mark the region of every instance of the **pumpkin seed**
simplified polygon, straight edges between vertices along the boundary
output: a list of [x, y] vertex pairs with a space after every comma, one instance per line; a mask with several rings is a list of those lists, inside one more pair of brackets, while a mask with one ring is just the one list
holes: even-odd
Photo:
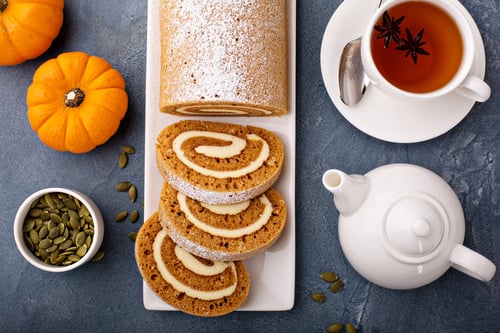
[[137, 236], [137, 232], [133, 231], [135, 232], [130, 232], [128, 235], [131, 240], [134, 241], [135, 241]]
[[135, 185], [133, 185], [129, 188], [128, 193], [128, 195], [131, 202], [134, 203], [136, 201], [137, 197], [137, 189]]
[[124, 220], [128, 215], [128, 212], [126, 211], [122, 211], [120, 212], [116, 215], [115, 220], [116, 222], [120, 222]]
[[52, 198], [52, 197], [50, 193], [48, 193], [44, 195], [44, 198], [47, 205], [52, 208], [56, 208], [56, 204]]
[[86, 235], [83, 231], [78, 233], [75, 239], [75, 243], [78, 248], [84, 244], [85, 244], [85, 240], [87, 235]]
[[326, 301], [326, 297], [325, 294], [321, 293], [313, 293], [311, 296], [311, 297], [315, 302], [322, 303]]
[[92, 243], [94, 232], [94, 227], [93, 220], [86, 206], [82, 204], [78, 199], [70, 195], [62, 193], [52, 193], [46, 194], [42, 197], [37, 199], [32, 203], [23, 226], [23, 237], [28, 247], [34, 254], [47, 264], [56, 265], [69, 265], [79, 260], [86, 254]]
[[35, 219], [30, 219], [26, 221], [23, 226], [23, 232], [26, 233], [31, 231], [35, 226]]
[[68, 212], [67, 212], [70, 218], [73, 218], [78, 220], [79, 219], [79, 215], [77, 211], [75, 210], [68, 210]]
[[25, 236], [27, 235], [25, 233], [24, 238], [26, 243], [29, 249], [33, 252], [35, 250], [35, 246], [29, 237]]
[[86, 254], [87, 250], [87, 246], [85, 243], [81, 246], [80, 246], [76, 252], [76, 255], [81, 256], [79, 257], [83, 257]]
[[96, 262], [102, 260], [105, 254], [105, 252], [101, 249], [100, 249], [93, 258], [92, 261]]
[[121, 192], [125, 192], [129, 190], [132, 185], [130, 182], [126, 181], [122, 181], [117, 184], [115, 188], [116, 188], [117, 191]]
[[61, 265], [63, 261], [64, 262], [67, 258], [67, 256], [63, 255], [58, 255], [55, 261], [54, 265]]
[[52, 221], [57, 224], [62, 223], [62, 217], [55, 213], [51, 213], [50, 216], [51, 221]]
[[327, 271], [328, 272], [323, 272], [320, 276], [321, 279], [327, 282], [334, 282], [338, 280], [339, 278], [337, 274], [333, 272]]
[[51, 253], [56, 252], [54, 251], [58, 250], [58, 245], [53, 245], [49, 247], [46, 250], [46, 252]]
[[50, 220], [49, 220], [47, 224], [47, 226], [49, 231], [55, 228], [58, 228], [58, 223], [57, 225], [54, 221]]
[[80, 256], [79, 256], [75, 254], [70, 254], [67, 259], [73, 262], [76, 262], [80, 260], [81, 259]]
[[342, 331], [343, 327], [343, 325], [342, 324], [337, 322], [330, 325], [327, 329], [327, 333], [340, 333]]
[[337, 280], [331, 284], [329, 288], [330, 292], [335, 293], [339, 292], [344, 289], [345, 284], [344, 283], [342, 280]]
[[60, 245], [66, 241], [66, 237], [62, 236], [60, 236], [58, 237], [53, 240], [53, 244]]
[[63, 200], [64, 206], [70, 210], [78, 210], [78, 209], [74, 201], [70, 198], [64, 198]]
[[138, 210], [133, 210], [130, 214], [129, 219], [131, 223], [133, 223], [137, 222], [139, 217], [139, 213]]
[[74, 230], [78, 230], [80, 228], [80, 224], [79, 220], [72, 217], [71, 217], [69, 222], [72, 229]]
[[39, 235], [36, 230], [32, 229], [31, 229], [29, 233], [29, 237], [32, 243], [36, 245], [39, 243]]
[[52, 228], [49, 232], [47, 236], [48, 238], [53, 240], [59, 236], [60, 232], [58, 227], [54, 228]]
[[29, 216], [34, 217], [39, 217], [41, 215], [42, 211], [41, 209], [37, 208], [31, 208], [29, 212]]
[[349, 323], [348, 322], [345, 326], [345, 332], [348, 333], [355, 333], [357, 332], [356, 329], [353, 324]]
[[44, 238], [46, 239], [42, 239], [38, 244], [39, 248], [42, 249], [46, 249], [51, 246], [53, 241], [50, 239]]
[[60, 244], [59, 249], [65, 251], [63, 250], [67, 250], [73, 243], [71, 239], [66, 239], [68, 240], [62, 241], [64, 242]]
[[83, 205], [82, 205], [79, 210], [80, 214], [82, 214], [82, 216], [90, 216], [90, 212], [89, 212], [87, 207]]
[[122, 151], [128, 154], [135, 154], [135, 148], [133, 146], [129, 145], [126, 145], [122, 147]]
[[50, 213], [46, 210], [44, 210], [40, 215], [39, 217], [42, 221], [46, 221], [50, 219]]
[[128, 162], [128, 155], [125, 151], [121, 151], [118, 158], [118, 165], [120, 169], [123, 169], [127, 166]]

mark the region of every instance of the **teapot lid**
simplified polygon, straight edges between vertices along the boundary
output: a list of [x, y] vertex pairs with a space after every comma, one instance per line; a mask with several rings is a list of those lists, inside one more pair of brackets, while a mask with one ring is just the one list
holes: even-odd
[[400, 198], [390, 205], [386, 212], [384, 222], [384, 234], [391, 253], [396, 254], [397, 257], [405, 261], [413, 261], [417, 258], [428, 255], [438, 247], [448, 230], [448, 222], [447, 215], [441, 204], [428, 195], [417, 193]]

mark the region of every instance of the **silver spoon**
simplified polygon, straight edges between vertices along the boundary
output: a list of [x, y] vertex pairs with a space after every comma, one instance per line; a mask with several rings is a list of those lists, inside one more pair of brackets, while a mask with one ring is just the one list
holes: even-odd
[[339, 68], [339, 81], [340, 97], [343, 103], [350, 106], [357, 104], [361, 99], [366, 89], [367, 81], [366, 83], [363, 66], [361, 60], [361, 54], [360, 50], [361, 42], [361, 37], [349, 42], [344, 48], [342, 52]]
[[[365, 74], [361, 60], [361, 37], [360, 37], [347, 43], [342, 52], [339, 67], [339, 81], [340, 97], [343, 103], [350, 106], [356, 105], [361, 99], [365, 91], [368, 84], [368, 80]], [[380, 7], [380, 6], [384, 0], [379, 0], [378, 4], [376, 8]]]

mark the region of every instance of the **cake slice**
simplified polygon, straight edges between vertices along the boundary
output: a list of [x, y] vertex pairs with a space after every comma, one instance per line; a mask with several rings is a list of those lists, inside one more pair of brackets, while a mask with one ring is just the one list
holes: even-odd
[[271, 188], [264, 193], [252, 199], [237, 204], [227, 205], [208, 205], [187, 197], [173, 188], [165, 182], [161, 190], [158, 212], [161, 223], [173, 241], [192, 253], [204, 258], [215, 260], [243, 260], [254, 256], [268, 249], [280, 237], [286, 222], [286, 205], [279, 192]]
[[183, 312], [198, 316], [209, 317], [224, 315], [237, 309], [246, 301], [250, 286], [250, 281], [248, 273], [242, 261], [231, 262], [213, 261], [197, 257], [178, 246], [170, 239], [160, 223], [158, 214], [154, 213], [143, 225], [138, 232], [135, 245], [135, 255], [138, 268], [143, 278], [152, 290], [164, 301]]
[[232, 204], [250, 199], [261, 194], [271, 187], [278, 178], [282, 169], [284, 158], [284, 148], [280, 139], [273, 133], [262, 128], [235, 124], [192, 120], [184, 120], [172, 124], [163, 129], [157, 137], [156, 152], [157, 166], [163, 178], [177, 190], [189, 197], [202, 202], [213, 204]]

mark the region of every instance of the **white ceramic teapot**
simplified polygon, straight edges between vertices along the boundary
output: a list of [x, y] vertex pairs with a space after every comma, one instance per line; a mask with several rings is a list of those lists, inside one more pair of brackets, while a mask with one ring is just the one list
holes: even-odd
[[394, 289], [408, 289], [420, 287], [434, 281], [452, 267], [484, 282], [491, 281], [497, 268], [490, 260], [464, 246], [465, 220], [461, 205], [455, 193], [445, 181], [430, 170], [410, 164], [389, 164], [375, 169], [364, 175], [349, 175], [339, 170], [334, 169], [326, 171], [323, 176], [323, 184], [334, 196], [334, 202], [340, 213], [339, 220], [339, 238], [343, 252], [353, 267], [364, 277], [377, 285]]

